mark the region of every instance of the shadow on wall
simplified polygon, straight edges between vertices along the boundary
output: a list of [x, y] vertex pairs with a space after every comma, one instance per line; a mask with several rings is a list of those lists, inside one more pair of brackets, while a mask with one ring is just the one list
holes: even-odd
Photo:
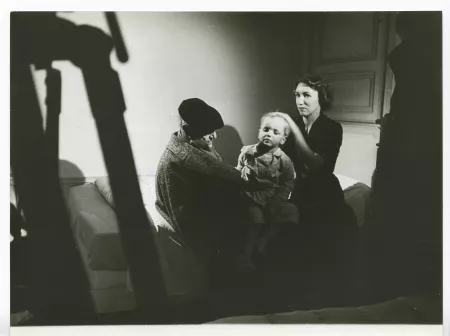
[[214, 143], [215, 143], [215, 147], [218, 152], [222, 157], [225, 163], [226, 163], [236, 167], [237, 163], [238, 157], [243, 146], [242, 140], [238, 132], [234, 127], [226, 124], [223, 128], [217, 131], [217, 138]]
[[71, 162], [66, 160], [59, 160], [59, 174], [60, 178], [69, 178], [73, 179], [77, 178], [81, 179], [84, 178], [84, 174], [78, 166]]

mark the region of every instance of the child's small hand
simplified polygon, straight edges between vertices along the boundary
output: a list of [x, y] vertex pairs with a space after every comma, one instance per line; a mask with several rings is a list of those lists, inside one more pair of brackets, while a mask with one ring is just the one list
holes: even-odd
[[246, 166], [243, 171], [243, 179], [248, 182], [252, 183], [256, 183], [258, 182], [258, 178], [256, 172], [252, 169], [247, 166]]
[[248, 169], [243, 176], [242, 176], [244, 180], [250, 184], [257, 184], [257, 177], [254, 171], [250, 169]]
[[[246, 182], [250, 182], [248, 181], [254, 177], [256, 177], [256, 173], [250, 168], [248, 166], [244, 166], [240, 171], [241, 171], [241, 178]], [[249, 178], [249, 176], [253, 176]]]

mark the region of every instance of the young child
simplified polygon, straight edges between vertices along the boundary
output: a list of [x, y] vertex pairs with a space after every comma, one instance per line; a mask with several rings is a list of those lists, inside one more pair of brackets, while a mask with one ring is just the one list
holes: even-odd
[[256, 178], [272, 182], [272, 187], [259, 191], [245, 192], [244, 197], [247, 204], [249, 227], [247, 239], [243, 254], [239, 261], [240, 266], [246, 269], [255, 269], [252, 257], [255, 250], [259, 253], [263, 253], [270, 239], [278, 233], [280, 225], [290, 222], [297, 223], [298, 219], [298, 212], [296, 206], [288, 202], [289, 196], [294, 186], [295, 173], [293, 164], [287, 155], [279, 147], [284, 144], [290, 132], [289, 125], [280, 112], [270, 112], [262, 117], [258, 137], [260, 141], [256, 144], [242, 147], [238, 162], [237, 169], [241, 171], [242, 179]]

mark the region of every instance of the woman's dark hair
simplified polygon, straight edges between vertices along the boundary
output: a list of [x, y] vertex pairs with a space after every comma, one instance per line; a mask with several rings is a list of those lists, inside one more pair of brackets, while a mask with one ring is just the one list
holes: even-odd
[[318, 92], [319, 104], [321, 108], [321, 111], [325, 111], [330, 109], [332, 105], [333, 97], [332, 89], [330, 85], [323, 81], [321, 77], [315, 76], [311, 76], [298, 80], [295, 84], [294, 89], [294, 93], [297, 88], [297, 86], [301, 83], [305, 85]]

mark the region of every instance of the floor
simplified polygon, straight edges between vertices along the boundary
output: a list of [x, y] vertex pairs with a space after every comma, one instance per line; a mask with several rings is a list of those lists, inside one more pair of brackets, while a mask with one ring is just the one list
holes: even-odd
[[152, 312], [128, 312], [102, 315], [86, 318], [82, 318], [63, 314], [59, 317], [38, 318], [27, 312], [26, 293], [23, 289], [16, 292], [16, 298], [25, 302], [23, 306], [14, 307], [11, 321], [11, 325], [103, 325], [144, 324], [198, 324], [232, 316], [256, 315], [305, 310], [314, 310], [337, 307], [354, 307], [381, 302], [397, 297], [392, 294], [380, 292], [376, 294], [370, 286], [370, 282], [361, 264], [365, 263], [359, 259], [359, 266], [354, 268], [358, 272], [353, 272], [351, 267], [347, 269], [339, 268], [332, 271], [324, 264], [323, 268], [319, 263], [304, 262], [299, 273], [285, 273], [273, 270], [273, 266], [262, 265], [258, 272], [234, 274], [225, 273], [220, 275], [221, 282], [227, 285], [218, 288], [203, 299], [183, 306], [168, 307], [164, 310], [156, 309]]

